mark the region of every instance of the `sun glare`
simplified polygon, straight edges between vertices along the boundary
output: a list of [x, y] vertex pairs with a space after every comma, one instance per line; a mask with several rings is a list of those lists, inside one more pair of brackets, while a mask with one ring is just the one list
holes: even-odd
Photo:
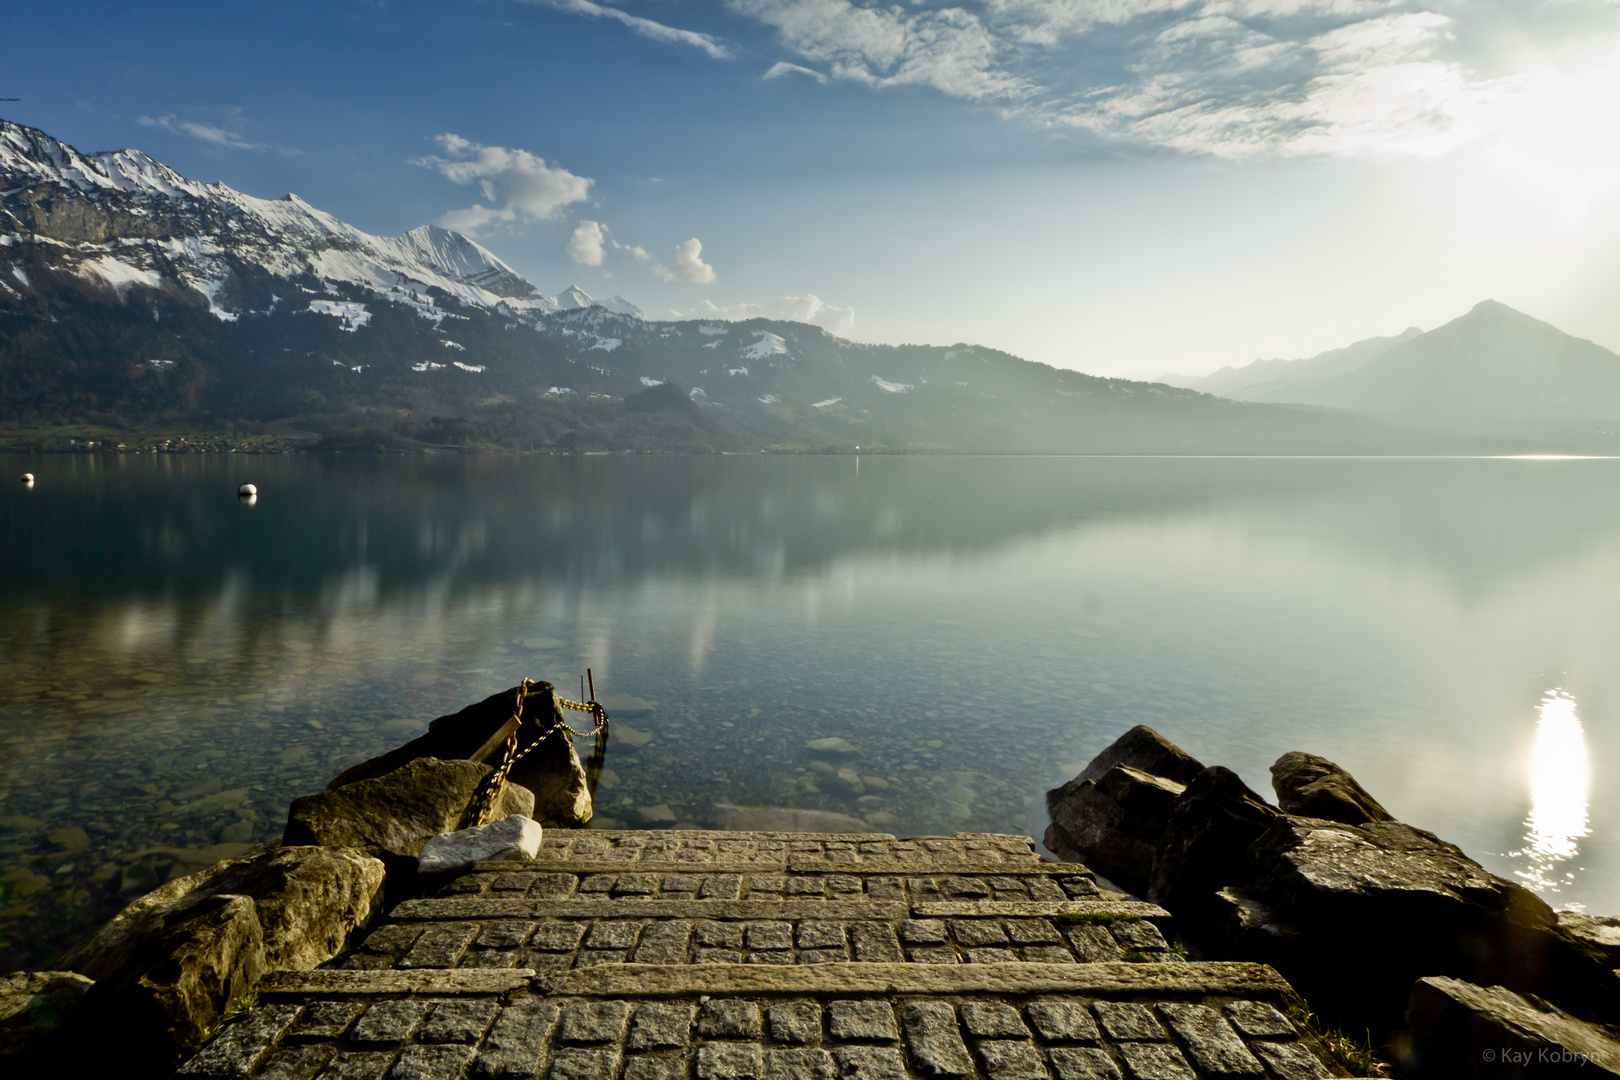
[[1579, 220], [1620, 187], [1620, 127], [1615, 114], [1620, 97], [1620, 53], [1619, 49], [1576, 73], [1544, 68], [1526, 74], [1523, 92], [1513, 95], [1513, 115], [1493, 141], [1486, 157], [1503, 175], [1535, 195], [1553, 201], [1565, 220]]
[[1562, 867], [1579, 853], [1579, 841], [1590, 834], [1587, 809], [1590, 778], [1590, 767], [1582, 722], [1577, 715], [1575, 699], [1560, 689], [1548, 692], [1538, 707], [1539, 716], [1530, 765], [1531, 809], [1527, 819], [1524, 846], [1512, 855], [1525, 858], [1529, 865], [1516, 874], [1537, 891], [1555, 892], [1573, 879], [1573, 872]]

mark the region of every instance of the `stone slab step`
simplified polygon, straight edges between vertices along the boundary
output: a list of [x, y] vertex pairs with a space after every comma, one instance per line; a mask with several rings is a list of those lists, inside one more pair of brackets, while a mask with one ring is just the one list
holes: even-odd
[[663, 997], [693, 995], [846, 994], [910, 995], [1037, 994], [1061, 992], [1086, 995], [1129, 996], [1156, 995], [1229, 995], [1281, 1000], [1290, 993], [1289, 985], [1268, 965], [1237, 962], [1192, 962], [1179, 964], [1098, 963], [1090, 964], [1049, 964], [1031, 963], [940, 965], [896, 963], [854, 963], [786, 966], [746, 964], [684, 965], [616, 964], [537, 975], [535, 985], [553, 996], [604, 997]]
[[255, 992], [262, 998], [344, 996], [432, 996], [498, 995], [529, 988], [536, 974], [535, 969], [428, 969], [363, 971], [321, 969], [310, 971], [280, 971], [267, 974], [255, 985]]
[[511, 900], [480, 897], [471, 899], [439, 898], [406, 901], [396, 906], [390, 916], [397, 921], [434, 921], [518, 918], [612, 918], [621, 917], [677, 919], [765, 920], [834, 919], [899, 920], [909, 917], [910, 909], [905, 902], [813, 900], [670, 900], [613, 899]]
[[1168, 920], [1169, 912], [1156, 905], [1139, 901], [983, 902], [926, 902], [872, 901], [861, 898], [846, 900], [752, 900], [566, 899], [550, 900], [506, 899], [483, 896], [472, 898], [445, 897], [404, 901], [390, 915], [396, 921], [441, 921], [554, 918], [623, 918], [750, 920], [795, 920], [808, 919], [897, 921], [912, 917], [1090, 917], [1100, 921], [1106, 918]]
[[1058, 992], [1115, 996], [1220, 994], [1282, 1000], [1292, 992], [1284, 979], [1268, 965], [1237, 962], [1193, 962], [1173, 965], [1120, 963], [1066, 964], [921, 965], [898, 963], [854, 963], [802, 966], [731, 964], [693, 965], [613, 964], [569, 971], [434, 969], [368, 971], [330, 970], [271, 973], [256, 988], [261, 997], [442, 996], [499, 995], [531, 987], [553, 996], [600, 997], [662, 997], [692, 995], [848, 994], [1032, 994]]
[[657, 873], [754, 874], [777, 872], [814, 874], [921, 875], [1026, 875], [1071, 876], [1085, 871], [1079, 864], [1039, 861], [984, 861], [980, 860], [938, 861], [925, 859], [905, 860], [855, 857], [834, 860], [823, 857], [793, 855], [767, 861], [731, 861], [719, 859], [703, 862], [662, 859], [547, 858], [543, 855], [529, 861], [487, 861], [473, 864], [473, 872], [492, 872], [531, 869], [546, 871], [561, 870], [578, 874], [607, 873]]

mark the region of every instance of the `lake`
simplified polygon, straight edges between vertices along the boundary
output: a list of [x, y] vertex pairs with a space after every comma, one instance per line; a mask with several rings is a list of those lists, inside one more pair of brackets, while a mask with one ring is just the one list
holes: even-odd
[[[41, 966], [140, 892], [281, 831], [287, 804], [353, 763], [413, 737], [432, 719], [533, 676], [574, 695], [587, 666], [615, 718], [597, 798], [597, 826], [695, 826], [747, 819], [726, 807], [788, 806], [839, 812], [885, 832], [1044, 831], [1044, 795], [1132, 724], [1148, 723], [1208, 764], [1227, 764], [1270, 798], [1268, 764], [1290, 749], [1324, 754], [1347, 768], [1397, 816], [1457, 843], [1495, 872], [1527, 882], [1556, 906], [1620, 912], [1620, 461], [1494, 459], [106, 456], [6, 455], [0, 509], [0, 969]], [[855, 787], [813, 770], [804, 743], [839, 736], [860, 748]], [[244, 481], [260, 488], [253, 504], [235, 496]]]

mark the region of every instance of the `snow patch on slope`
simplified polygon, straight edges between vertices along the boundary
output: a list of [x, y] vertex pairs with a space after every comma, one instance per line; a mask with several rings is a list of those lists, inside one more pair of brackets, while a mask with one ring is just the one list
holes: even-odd
[[753, 343], [742, 348], [739, 355], [744, 359], [761, 360], [773, 355], [786, 354], [788, 350], [784, 338], [768, 331], [755, 331], [757, 338]]
[[328, 315], [342, 319], [342, 329], [349, 332], [354, 332], [368, 324], [372, 316], [365, 304], [351, 301], [313, 300], [309, 302], [308, 310], [314, 313]]
[[[94, 260], [87, 260], [81, 264], [80, 273], [86, 276], [95, 275], [119, 291], [134, 285], [156, 288], [163, 282], [161, 275], [153, 271], [140, 269], [109, 254]], [[27, 285], [27, 279], [23, 277], [23, 283]]]

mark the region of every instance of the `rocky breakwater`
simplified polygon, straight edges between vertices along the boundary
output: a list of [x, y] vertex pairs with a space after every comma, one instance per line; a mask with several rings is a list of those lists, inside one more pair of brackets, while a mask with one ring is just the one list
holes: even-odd
[[128, 1076], [164, 1076], [251, 998], [258, 980], [272, 972], [313, 970], [338, 956], [366, 931], [389, 903], [435, 886], [436, 879], [481, 859], [534, 856], [541, 840], [538, 819], [574, 828], [590, 820], [591, 802], [583, 769], [567, 735], [555, 727], [561, 716], [551, 684], [539, 683], [524, 703], [519, 748], [531, 748], [494, 799], [489, 825], [472, 827], [493, 768], [486, 758], [499, 762], [516, 691], [508, 691], [433, 722], [427, 734], [404, 747], [346, 770], [325, 791], [293, 801], [282, 838], [168, 883], [141, 897], [61, 958], [56, 972], [18, 972], [0, 979], [0, 1071], [9, 1074], [64, 1066]]
[[1395, 818], [1347, 772], [1323, 758], [1300, 752], [1285, 753], [1271, 769], [1278, 805], [1270, 804], [1227, 768], [1204, 765], [1148, 727], [1135, 727], [1106, 749], [1073, 780], [1048, 793], [1047, 847], [1162, 905], [1174, 915], [1182, 939], [1211, 958], [1253, 960], [1273, 964], [1328, 1020], [1350, 1031], [1368, 1030], [1405, 1074], [1420, 1077], [1537, 1077], [1554, 1068], [1585, 1068], [1577, 1076], [1620, 1075], [1620, 1044], [1611, 1025], [1620, 1022], [1620, 936], [1613, 920], [1555, 912], [1533, 892], [1488, 872], [1456, 846]]

